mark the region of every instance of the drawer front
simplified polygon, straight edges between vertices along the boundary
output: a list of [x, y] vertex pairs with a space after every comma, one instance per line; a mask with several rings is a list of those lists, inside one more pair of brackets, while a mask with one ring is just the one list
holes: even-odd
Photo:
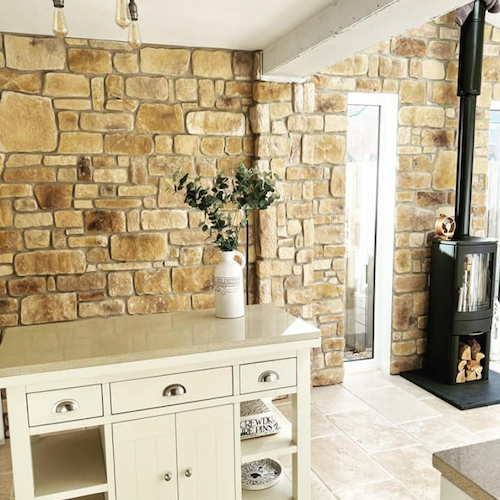
[[112, 413], [116, 414], [155, 408], [217, 398], [233, 396], [233, 380], [231, 367], [215, 369], [183, 373], [165, 376], [121, 382], [111, 384]]
[[241, 365], [240, 370], [240, 383], [241, 393], [245, 394], [274, 389], [296, 386], [297, 381], [296, 368], [296, 358], [258, 363]]
[[61, 423], [85, 419], [103, 417], [103, 412], [102, 389], [100, 385], [91, 386], [28, 394], [27, 397], [29, 421], [30, 426], [36, 426]]

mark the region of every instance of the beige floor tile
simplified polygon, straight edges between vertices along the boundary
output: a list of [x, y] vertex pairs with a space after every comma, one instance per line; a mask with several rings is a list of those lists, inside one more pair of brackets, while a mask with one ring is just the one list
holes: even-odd
[[403, 390], [409, 394], [417, 399], [422, 400], [428, 398], [432, 395], [425, 390], [421, 388], [409, 381], [405, 379], [400, 376], [392, 376], [390, 380], [394, 385]]
[[361, 410], [334, 415], [329, 416], [328, 419], [333, 423], [366, 451], [370, 453], [380, 452], [407, 446], [419, 444], [416, 440], [407, 433], [399, 428], [374, 410], [369, 409], [367, 410]]
[[389, 471], [393, 476], [399, 480], [420, 500], [439, 500], [440, 492], [440, 474], [432, 467], [432, 455], [428, 449], [421, 445], [413, 447], [409, 447], [373, 455], [373, 457]]
[[349, 375], [347, 374], [343, 383], [342, 386], [354, 394], [361, 392], [383, 388], [389, 388], [393, 386], [390, 376], [386, 375], [380, 371], [369, 372]]
[[0, 475], [0, 500], [10, 500], [12, 495], [12, 478], [11, 474], [3, 474], [5, 475]]
[[448, 416], [440, 416], [440, 417], [407, 423], [400, 426], [434, 452], [468, 445], [476, 443], [480, 441], [477, 435], [453, 422]]
[[12, 471], [12, 467], [10, 449], [10, 443], [9, 441], [4, 445], [0, 445], [0, 474], [7, 473]]
[[[323, 416], [315, 409], [311, 407], [311, 434], [312, 438], [322, 437], [330, 435], [339, 434], [340, 430], [331, 423], [328, 419]], [[282, 404], [276, 407], [290, 422], [291, 421], [292, 407], [291, 402], [287, 404]]]
[[348, 438], [342, 435], [338, 435], [312, 440], [312, 462], [313, 470], [333, 493], [348, 488], [352, 488], [383, 480], [389, 479], [387, 472], [374, 460]]
[[472, 432], [476, 433], [480, 431], [484, 431], [500, 429], [500, 411], [487, 407], [462, 411], [437, 398], [430, 400], [426, 400], [426, 403], [441, 414], [450, 418], [456, 423], [466, 428]]
[[369, 407], [358, 398], [340, 385], [327, 387], [314, 388], [312, 392], [312, 405], [324, 415], [328, 415], [340, 413], [347, 411], [352, 411]]
[[335, 500], [334, 495], [330, 491], [316, 475], [312, 473], [311, 484], [311, 500]]
[[399, 424], [411, 421], [439, 416], [439, 414], [424, 402], [420, 401], [396, 386], [389, 388], [385, 388], [369, 391], [361, 392], [356, 395], [369, 405], [394, 423]]
[[414, 495], [410, 493], [406, 487], [400, 482], [396, 480], [391, 480], [384, 482], [357, 488], [347, 490], [347, 491], [336, 493], [337, 500], [415, 500], [419, 500]]

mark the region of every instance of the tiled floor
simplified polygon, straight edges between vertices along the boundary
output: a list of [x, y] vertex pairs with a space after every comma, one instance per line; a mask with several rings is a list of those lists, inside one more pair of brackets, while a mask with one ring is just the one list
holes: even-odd
[[[500, 439], [500, 406], [461, 412], [399, 377], [389, 377], [378, 371], [355, 375], [347, 375], [344, 385], [314, 389], [312, 397], [312, 453], [313, 477], [312, 500], [439, 500], [439, 475], [432, 466], [432, 452], [487, 440]], [[0, 447], [0, 500], [11, 500], [12, 494], [10, 452], [7, 447]], [[279, 409], [286, 415], [290, 413], [291, 403], [285, 400], [278, 403]], [[493, 367], [500, 372], [500, 364]], [[284, 460], [285, 468], [291, 465]]]
[[[438, 500], [440, 477], [432, 465], [432, 453], [439, 450], [500, 438], [500, 406], [462, 412], [399, 377], [389, 377], [378, 371], [355, 375], [347, 375], [345, 383], [340, 386], [314, 389], [312, 399], [312, 430], [313, 500]], [[285, 415], [290, 413], [290, 403], [284, 400], [277, 405]], [[492, 367], [500, 373], [500, 363]]]

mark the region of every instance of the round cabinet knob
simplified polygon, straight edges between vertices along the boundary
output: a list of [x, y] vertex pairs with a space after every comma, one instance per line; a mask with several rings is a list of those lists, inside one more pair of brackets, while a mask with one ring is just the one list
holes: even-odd
[[192, 469], [187, 469], [185, 472], [185, 476], [188, 478], [192, 477], [193, 473]]
[[165, 482], [169, 482], [171, 481], [173, 477], [171, 473], [169, 472], [165, 474], [164, 478]]
[[279, 374], [274, 371], [267, 371], [263, 373], [262, 373], [259, 378], [259, 382], [264, 383], [271, 383], [279, 381]]

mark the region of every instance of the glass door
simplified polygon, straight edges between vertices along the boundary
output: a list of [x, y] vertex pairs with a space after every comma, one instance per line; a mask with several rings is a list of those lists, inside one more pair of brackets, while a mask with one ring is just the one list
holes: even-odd
[[345, 336], [346, 340], [345, 357], [346, 361], [372, 359], [374, 355], [374, 319], [377, 207], [379, 170], [380, 124], [381, 106], [350, 104], [348, 110], [347, 154], [346, 177], [347, 268], [346, 281], [346, 327]]

